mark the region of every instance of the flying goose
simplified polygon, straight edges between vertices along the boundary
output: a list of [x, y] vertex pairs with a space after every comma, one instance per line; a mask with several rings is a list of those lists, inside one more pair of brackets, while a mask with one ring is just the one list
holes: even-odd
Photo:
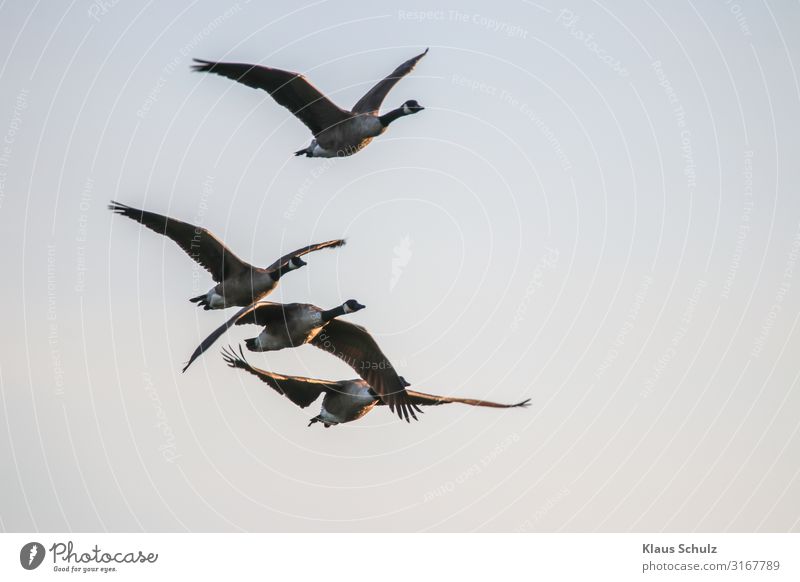
[[417, 62], [427, 53], [427, 48], [424, 52], [398, 66], [393, 72], [370, 89], [355, 105], [351, 111], [341, 109], [317, 89], [302, 75], [297, 73], [255, 65], [236, 63], [225, 63], [194, 59], [193, 70], [218, 74], [234, 80], [253, 88], [266, 90], [277, 103], [285, 107], [310, 129], [314, 137], [308, 147], [295, 152], [296, 156], [304, 155], [308, 157], [340, 157], [352, 155], [367, 146], [373, 138], [383, 133], [393, 120], [424, 110], [416, 100], [408, 100], [400, 107], [379, 116], [379, 109], [387, 94], [399, 80], [412, 71]]
[[252, 351], [273, 351], [300, 346], [308, 343], [341, 359], [355, 370], [374, 390], [378, 397], [403, 419], [416, 418], [415, 410], [419, 411], [418, 407], [410, 401], [405, 388], [408, 384], [402, 379], [366, 329], [358, 325], [336, 319], [343, 315], [361, 310], [364, 306], [352, 299], [335, 308], [326, 311], [314, 305], [297, 303], [285, 304], [269, 302], [261, 302], [243, 309], [209, 335], [193, 353], [185, 367], [184, 371], [232, 325], [256, 324], [265, 328], [257, 337], [245, 340], [247, 348]]
[[276, 287], [282, 275], [308, 264], [299, 257], [308, 253], [326, 248], [340, 247], [345, 244], [345, 240], [339, 239], [311, 245], [296, 250], [282, 257], [266, 268], [259, 268], [244, 262], [231, 251], [212, 233], [206, 229], [151, 212], [137, 209], [111, 200], [108, 208], [114, 212], [137, 221], [148, 228], [173, 240], [194, 260], [208, 271], [217, 284], [206, 293], [189, 299], [205, 309], [222, 309], [233, 306], [248, 306], [271, 293]]
[[[254, 375], [301, 408], [305, 408], [314, 402], [323, 393], [320, 413], [309, 421], [309, 427], [318, 422], [328, 427], [353, 421], [363, 417], [375, 407], [385, 404], [364, 379], [332, 381], [278, 374], [253, 367], [247, 361], [241, 348], [238, 355], [231, 347], [222, 350], [224, 360], [230, 367], [242, 369]], [[459, 403], [475, 406], [498, 408], [526, 407], [530, 405], [530, 398], [515, 404], [502, 404], [483, 400], [441, 396], [406, 390], [410, 403], [423, 406]]]

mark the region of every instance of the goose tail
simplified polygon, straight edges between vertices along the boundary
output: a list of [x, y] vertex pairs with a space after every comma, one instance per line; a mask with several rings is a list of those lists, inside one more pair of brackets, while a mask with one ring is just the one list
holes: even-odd
[[198, 307], [202, 307], [206, 310], [211, 309], [207, 300], [207, 294], [203, 294], [189, 299], [190, 302], [198, 304]]

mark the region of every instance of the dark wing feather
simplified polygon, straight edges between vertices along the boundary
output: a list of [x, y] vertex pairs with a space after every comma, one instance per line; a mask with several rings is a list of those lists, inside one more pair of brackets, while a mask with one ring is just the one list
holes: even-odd
[[243, 310], [233, 323], [238, 326], [239, 325], [253, 324], [261, 326], [266, 326], [278, 324], [285, 324], [285, 310], [289, 309], [298, 304], [287, 304], [263, 301], [254, 304]]
[[216, 340], [228, 330], [233, 325], [253, 324], [264, 325], [278, 321], [283, 322], [283, 304], [268, 302], [260, 302], [245, 307], [240, 310], [203, 340], [199, 346], [194, 351], [182, 371], [185, 372], [192, 363], [210, 347], [214, 344]]
[[342, 246], [346, 243], [342, 238], [325, 242], [309, 245], [285, 255], [266, 268], [267, 271], [273, 271], [284, 267], [291, 259], [302, 256], [311, 252], [327, 248], [333, 248]]
[[530, 405], [530, 398], [521, 402], [513, 404], [503, 404], [484, 400], [433, 395], [409, 390], [407, 392], [410, 401], [418, 405], [437, 405], [453, 403], [460, 403], [473, 406], [501, 408], [526, 407]]
[[415, 410], [420, 411], [409, 399], [405, 387], [406, 383], [402, 380], [370, 334], [363, 327], [347, 322], [334, 319], [321, 330], [310, 343], [316, 347], [328, 352], [346, 362], [369, 384], [380, 399], [402, 418], [408, 421], [410, 416], [416, 419]]
[[313, 403], [323, 392], [337, 390], [338, 386], [335, 382], [331, 382], [297, 376], [287, 376], [252, 367], [246, 359], [240, 345], [238, 354], [230, 347], [222, 350], [223, 358], [230, 367], [243, 369], [257, 377], [280, 394], [285, 396], [295, 404], [303, 409]]
[[218, 74], [253, 88], [267, 91], [277, 103], [285, 107], [308, 127], [315, 135], [350, 118], [351, 114], [341, 109], [328, 99], [303, 76], [298, 73], [254, 65], [237, 63], [221, 63], [195, 59], [193, 70]]
[[158, 214], [134, 208], [111, 200], [108, 208], [114, 212], [137, 221], [148, 228], [173, 240], [194, 260], [208, 271], [217, 283], [229, 277], [251, 269], [250, 265], [244, 262], [234, 254], [212, 233], [206, 229], [199, 227]]
[[424, 52], [403, 63], [399, 66], [389, 75], [379, 82], [364, 95], [356, 104], [351, 111], [356, 114], [363, 113], [377, 113], [388, 92], [392, 89], [397, 82], [413, 70], [418, 61], [428, 53], [428, 48]]

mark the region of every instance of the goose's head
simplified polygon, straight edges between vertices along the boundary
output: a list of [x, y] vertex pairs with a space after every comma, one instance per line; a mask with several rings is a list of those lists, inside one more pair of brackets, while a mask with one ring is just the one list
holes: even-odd
[[415, 114], [425, 109], [415, 100], [409, 100], [402, 104], [402, 110], [405, 115]]
[[344, 313], [352, 313], [360, 310], [365, 308], [365, 306], [359, 303], [355, 300], [352, 299], [347, 301], [343, 305]]

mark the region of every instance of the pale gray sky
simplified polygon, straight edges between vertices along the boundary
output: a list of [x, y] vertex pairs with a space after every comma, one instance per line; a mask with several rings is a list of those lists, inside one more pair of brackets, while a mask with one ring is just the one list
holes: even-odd
[[[3, 266], [4, 342], [0, 360], [1, 433], [0, 528], [7, 530], [216, 531], [787, 531], [800, 529], [798, 316], [800, 312], [800, 163], [798, 60], [800, 8], [796, 2], [477, 2], [395, 3], [199, 2], [183, 4], [75, 1], [0, 4], [0, 238]], [[215, 349], [183, 375], [179, 369], [199, 341], [230, 314], [203, 312], [187, 301], [213, 284], [173, 243], [105, 210], [110, 198], [200, 224], [219, 234], [241, 257], [263, 265], [306, 243], [346, 236], [348, 246], [311, 255], [307, 267], [286, 277], [272, 299], [332, 306], [353, 297], [369, 307], [350, 318], [372, 330], [395, 366], [419, 390], [512, 402], [531, 397], [531, 409], [503, 411], [450, 406], [430, 410], [412, 426], [380, 409], [354, 424], [328, 429], [305, 426], [319, 405], [301, 411], [250, 376], [226, 368]], [[309, 142], [308, 130], [264, 94], [219, 77], [190, 73], [191, 57], [258, 63], [302, 72], [343, 106], [351, 106], [372, 83], [427, 46], [431, 52], [388, 96], [386, 108], [416, 98], [427, 110], [398, 122], [364, 151], [346, 160], [310, 160], [290, 155]], [[310, 347], [252, 356], [251, 363], [274, 371], [337, 379], [355, 375], [345, 364]], [[254, 336], [254, 328], [232, 331], [226, 343]]]

